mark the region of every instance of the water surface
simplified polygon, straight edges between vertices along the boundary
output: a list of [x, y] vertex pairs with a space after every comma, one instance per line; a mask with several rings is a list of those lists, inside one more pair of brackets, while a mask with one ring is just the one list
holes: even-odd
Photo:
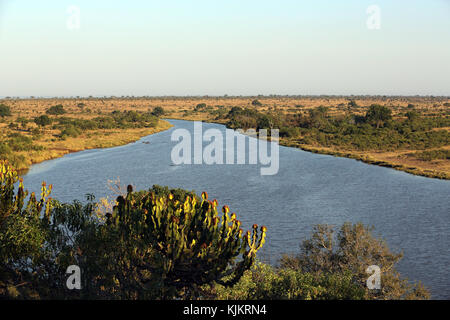
[[[403, 250], [404, 258], [398, 268], [402, 275], [414, 280], [420, 280], [432, 290], [433, 299], [450, 299], [450, 181], [446, 181], [416, 176], [391, 169], [369, 165], [354, 160], [310, 153], [294, 148], [280, 147], [280, 172], [273, 176], [261, 176], [259, 165], [171, 165], [170, 153], [176, 143], [171, 141], [171, 132], [177, 128], [185, 128], [193, 133], [193, 122], [170, 120], [175, 126], [170, 130], [146, 137], [135, 143], [115, 148], [90, 150], [71, 154], [32, 166], [24, 178], [25, 185], [29, 190], [38, 191], [43, 180], [54, 185], [53, 197], [63, 201], [82, 199], [90, 192], [98, 198], [110, 194], [106, 180], [119, 177], [123, 185], [132, 184], [139, 189], [147, 189], [154, 184], [165, 185], [198, 191], [208, 191], [210, 197], [218, 199], [220, 205], [227, 204], [236, 212], [247, 229], [254, 223], [268, 226], [268, 236], [262, 258], [275, 263], [281, 253], [297, 252], [300, 242], [310, 235], [313, 225], [321, 223], [340, 225], [345, 222], [361, 222], [375, 227], [375, 232], [386, 239], [391, 249]], [[214, 128], [225, 131], [225, 126], [204, 123], [203, 129]]]

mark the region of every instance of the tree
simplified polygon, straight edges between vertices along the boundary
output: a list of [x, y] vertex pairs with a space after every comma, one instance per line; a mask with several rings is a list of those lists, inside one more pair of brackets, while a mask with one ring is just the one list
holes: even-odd
[[262, 106], [262, 103], [258, 100], [253, 100], [252, 103], [253, 106]]
[[354, 100], [350, 100], [348, 103], [348, 107], [353, 108], [357, 108], [358, 106], [358, 105]]
[[196, 111], [198, 111], [202, 109], [204, 109], [208, 106], [204, 103], [199, 103], [201, 104], [197, 104], [197, 106], [193, 109]]
[[413, 110], [408, 112], [407, 111], [406, 115], [409, 121], [414, 121], [420, 118], [420, 114], [416, 111]]
[[[216, 282], [226, 286], [233, 286], [254, 263], [257, 252], [265, 242], [266, 228], [254, 225], [252, 230], [243, 235], [240, 222], [234, 213], [230, 216], [228, 207], [224, 205], [222, 218], [218, 217], [217, 200], [209, 201], [206, 191], [202, 193], [201, 202], [188, 196], [182, 201], [176, 200], [173, 195], [159, 196], [152, 192], [146, 193], [134, 193], [130, 185], [127, 195], [118, 197], [112, 213], [107, 215], [106, 224], [100, 228], [100, 233], [88, 235], [81, 248], [85, 261], [107, 261], [96, 268], [102, 272], [105, 268], [115, 275], [120, 291], [136, 298], [152, 298], [151, 293], [157, 297], [169, 298], [178, 297], [191, 298], [197, 296], [199, 286]], [[92, 273], [93, 278], [103, 278], [102, 274]], [[241, 259], [237, 264], [234, 260], [242, 253]], [[83, 268], [92, 271], [92, 266]]]
[[[282, 267], [315, 274], [331, 273], [338, 274], [352, 274], [355, 283], [365, 290], [365, 299], [428, 299], [431, 294], [420, 284], [411, 284], [396, 271], [395, 266], [402, 258], [402, 253], [392, 253], [384, 241], [373, 236], [372, 229], [359, 223], [355, 224], [345, 223], [340, 229], [337, 236], [332, 226], [326, 225], [316, 225], [312, 237], [302, 243], [300, 253], [296, 257], [284, 256], [281, 262]], [[377, 265], [381, 270], [382, 285], [380, 290], [371, 290], [367, 288], [366, 283], [369, 275], [366, 271], [368, 266]]]
[[378, 129], [388, 121], [392, 119], [392, 110], [384, 106], [374, 104], [370, 106], [366, 114], [366, 120], [368, 123], [376, 125], [377, 130]]
[[50, 107], [46, 112], [47, 114], [54, 115], [58, 115], [65, 114], [66, 112], [64, 108], [61, 104]]
[[154, 108], [152, 114], [157, 117], [159, 117], [165, 114], [165, 110], [162, 107], [158, 106]]
[[51, 124], [52, 122], [51, 118], [50, 118], [46, 115], [41, 115], [41, 116], [34, 118], [34, 123], [40, 127], [44, 127]]
[[0, 104], [0, 117], [4, 118], [5, 117], [11, 116], [11, 112], [10, 107], [3, 104]]
[[[62, 248], [66, 246], [68, 239], [61, 235], [60, 230], [55, 225], [60, 223], [56, 218], [51, 216], [53, 201], [49, 197], [52, 187], [42, 183], [41, 197], [39, 201], [33, 192], [28, 198], [28, 193], [24, 188], [22, 181], [15, 170], [5, 161], [0, 161], [0, 292], [0, 297], [6, 298], [37, 299], [41, 298], [43, 294], [49, 297], [57, 297], [60, 292], [65, 290], [64, 280], [65, 276], [65, 268], [59, 263], [67, 260], [64, 256]], [[16, 182], [19, 188], [15, 191]]]

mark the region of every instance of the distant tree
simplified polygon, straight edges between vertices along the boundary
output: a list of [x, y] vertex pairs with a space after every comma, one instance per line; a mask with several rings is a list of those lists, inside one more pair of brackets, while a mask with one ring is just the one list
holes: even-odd
[[155, 116], [159, 117], [165, 114], [165, 110], [162, 107], [158, 106], [154, 108], [152, 114]]
[[5, 117], [11, 116], [11, 112], [10, 107], [3, 104], [0, 104], [0, 117], [4, 118]]
[[354, 100], [350, 100], [348, 103], [348, 106], [351, 107], [355, 108], [359, 106], [358, 105]]
[[369, 107], [369, 109], [366, 114], [366, 120], [368, 123], [373, 124], [378, 128], [385, 124], [388, 121], [392, 119], [392, 110], [384, 106], [374, 104]]
[[40, 127], [44, 127], [51, 124], [52, 122], [51, 118], [50, 118], [46, 115], [42, 115], [38, 117], [37, 116], [34, 120], [34, 123]]
[[262, 103], [258, 100], [253, 100], [252, 103], [253, 106], [262, 106]]
[[82, 109], [87, 105], [84, 103], [78, 103], [77, 106], [78, 108]]
[[61, 104], [50, 107], [46, 112], [47, 114], [54, 115], [58, 115], [65, 114], [66, 112], [64, 108]]
[[28, 119], [24, 117], [18, 117], [16, 120], [17, 123], [20, 123], [22, 128], [25, 129], [26, 129], [27, 123], [28, 123]]
[[408, 120], [413, 121], [419, 118], [420, 116], [418, 112], [413, 110], [408, 112], [407, 111], [406, 115], [408, 119]]
[[193, 109], [196, 111], [198, 111], [207, 107], [208, 106], [204, 103], [199, 103], [201, 104], [197, 104], [197, 106]]

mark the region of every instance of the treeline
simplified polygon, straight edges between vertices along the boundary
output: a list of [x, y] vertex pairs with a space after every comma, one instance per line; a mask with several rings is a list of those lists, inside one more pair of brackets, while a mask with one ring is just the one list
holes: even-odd
[[424, 149], [440, 147], [450, 144], [450, 132], [437, 129], [450, 126], [450, 117], [422, 117], [419, 112], [412, 110], [408, 111], [402, 118], [398, 117], [394, 119], [389, 108], [379, 105], [371, 105], [364, 116], [349, 112], [340, 116], [330, 116], [328, 107], [321, 107], [310, 109], [307, 113], [281, 114], [273, 111], [263, 112], [253, 109], [234, 107], [224, 116], [218, 116], [216, 120], [227, 120], [227, 126], [234, 129], [241, 128], [245, 129], [249, 128], [268, 129], [276, 128], [280, 130], [280, 137], [294, 139], [301, 143], [326, 147], [338, 147], [353, 150], [375, 150]]
[[58, 130], [59, 128], [62, 137], [66, 136], [75, 137], [85, 131], [103, 129], [119, 129], [142, 128], [156, 127], [158, 124], [159, 118], [152, 113], [148, 112], [147, 113], [132, 111], [113, 111], [110, 115], [97, 117], [90, 119], [77, 119], [65, 117], [62, 117], [55, 119], [51, 129]]
[[[156, 127], [159, 121], [159, 117], [164, 114], [164, 109], [158, 107], [153, 110], [148, 112], [126, 111], [114, 111], [107, 115], [100, 116], [90, 119], [85, 119], [75, 118], [64, 116], [67, 112], [62, 105], [58, 105], [48, 108], [46, 113], [32, 119], [28, 119], [23, 117], [19, 117], [8, 125], [8, 130], [6, 134], [0, 142], [0, 160], [7, 160], [14, 165], [18, 167], [24, 167], [26, 163], [26, 157], [19, 152], [28, 151], [40, 151], [46, 149], [37, 143], [48, 128], [58, 133], [54, 134], [54, 139], [67, 139], [68, 137], [75, 138], [86, 132], [103, 129], [116, 129], [149, 128]], [[2, 112], [2, 117], [12, 116], [9, 107], [6, 107]], [[28, 125], [34, 123], [34, 127]]]
[[[112, 203], [104, 200], [97, 203], [90, 194], [86, 202], [61, 203], [50, 197], [52, 188], [43, 183], [40, 197], [28, 194], [14, 169], [7, 162], [0, 162], [0, 298], [9, 299], [421, 299], [430, 297], [428, 291], [420, 285], [413, 285], [399, 275], [394, 266], [402, 256], [391, 252], [384, 242], [372, 236], [370, 229], [360, 225], [344, 224], [337, 234], [329, 226], [317, 226], [310, 240], [305, 241], [298, 256], [284, 256], [279, 268], [257, 263], [257, 254], [264, 245], [267, 228], [255, 225], [245, 234], [236, 215], [226, 205], [219, 210], [217, 200], [209, 200], [206, 191], [200, 196], [186, 190], [155, 186], [151, 190], [135, 192], [131, 186]], [[381, 289], [369, 290], [366, 285], [366, 268], [370, 265], [379, 265], [383, 280]], [[81, 273], [68, 281], [67, 269], [74, 270], [78, 267]], [[70, 290], [67, 283], [76, 287]]]

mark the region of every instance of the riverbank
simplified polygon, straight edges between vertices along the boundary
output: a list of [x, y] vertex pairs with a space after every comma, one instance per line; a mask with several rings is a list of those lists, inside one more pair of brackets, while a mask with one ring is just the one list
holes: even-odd
[[[401, 157], [406, 157], [407, 152], [402, 153], [398, 152], [385, 153], [381, 152], [367, 152], [367, 154], [348, 151], [344, 151], [334, 150], [330, 148], [317, 147], [292, 141], [285, 139], [280, 139], [280, 145], [291, 147], [296, 147], [308, 152], [330, 155], [338, 157], [343, 157], [357, 160], [369, 164], [390, 168], [419, 176], [439, 179], [450, 180], [450, 173], [448, 172], [423, 168], [408, 165], [408, 160]], [[399, 158], [398, 162], [384, 160], [385, 157]], [[402, 164], [401, 161], [407, 162]]]
[[61, 157], [67, 154], [80, 151], [92, 149], [110, 148], [128, 144], [136, 141], [146, 136], [170, 129], [173, 125], [164, 120], [159, 120], [157, 127], [143, 128], [117, 129], [103, 130], [96, 130], [87, 132], [75, 138], [68, 137], [64, 140], [56, 140], [51, 138], [51, 136], [47, 136], [43, 141], [39, 141], [39, 144], [43, 146], [43, 150], [36, 150], [20, 152], [16, 154], [25, 156], [25, 161], [16, 169], [22, 173], [27, 171], [31, 165], [45, 161]]
[[[395, 169], [396, 170], [406, 172], [414, 175], [446, 180], [450, 180], [450, 166], [449, 161], [445, 160], [423, 161], [410, 156], [420, 150], [400, 150], [388, 152], [376, 151], [365, 151], [339, 150], [335, 149], [310, 145], [299, 142], [299, 139], [279, 138], [279, 144], [283, 146], [298, 148], [305, 151], [320, 154], [330, 155], [338, 157], [343, 157], [357, 160], [368, 164]], [[206, 116], [197, 115], [195, 116], [183, 117], [181, 116], [173, 117], [173, 119], [193, 121], [201, 121], [226, 125], [225, 121], [216, 120]], [[437, 167], [442, 169], [434, 169]]]

